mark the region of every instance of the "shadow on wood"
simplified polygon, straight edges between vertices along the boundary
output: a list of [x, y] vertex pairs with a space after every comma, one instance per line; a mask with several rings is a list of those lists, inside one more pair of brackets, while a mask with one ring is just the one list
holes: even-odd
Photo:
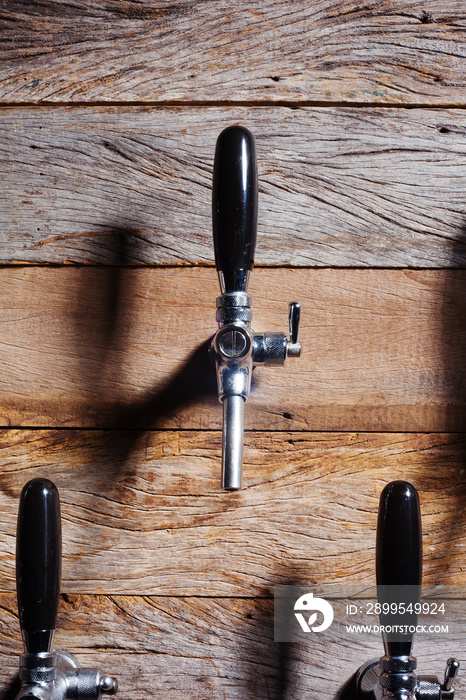
[[21, 683], [18, 675], [12, 680], [2, 696], [1, 696], [0, 700], [14, 700], [16, 696], [19, 692], [21, 687]]
[[342, 687], [334, 697], [334, 700], [358, 700], [356, 684], [356, 677], [357, 669], [353, 675]]
[[[274, 641], [274, 601], [268, 597], [272, 594], [270, 589], [264, 589], [252, 602], [254, 612], [247, 615], [251, 622], [251, 630], [247, 637], [248, 641], [244, 657], [246, 659], [245, 666], [251, 666], [243, 669], [247, 678], [251, 679], [248, 689], [250, 697], [267, 697], [271, 700], [287, 700], [292, 694], [290, 689], [291, 679], [290, 669], [292, 661], [292, 645], [288, 643], [278, 643]], [[256, 625], [254, 618], [259, 622], [258, 628], [254, 629]], [[262, 669], [262, 674], [258, 674], [258, 669]], [[262, 682], [265, 687], [259, 687]]]
[[216, 384], [215, 371], [209, 360], [208, 351], [210, 343], [209, 338], [194, 350], [178, 372], [154, 392], [150, 391], [139, 401], [116, 412], [118, 429], [143, 429], [149, 420], [154, 429], [158, 428], [158, 418], [174, 416], [181, 407], [186, 406], [202, 397], [216, 396]]
[[[116, 226], [89, 240], [91, 259], [95, 248], [101, 249], [104, 242], [108, 257], [108, 266], [100, 268], [98, 274], [88, 277], [86, 267], [82, 268], [82, 273], [70, 306], [70, 314], [74, 327], [74, 341], [80, 365], [80, 380], [87, 390], [90, 405], [103, 394], [109, 394], [109, 387], [121, 385], [123, 380], [126, 339], [129, 333], [133, 311], [131, 307], [134, 299], [133, 289], [128, 287], [128, 276], [123, 274], [124, 267], [134, 262], [132, 251], [137, 241], [134, 231]], [[118, 395], [114, 394], [116, 400]]]
[[[78, 287], [71, 313], [75, 327], [75, 342], [85, 348], [77, 353], [81, 359], [81, 382], [85, 385], [89, 399], [89, 410], [92, 411], [95, 401], [103, 394], [110, 397], [110, 410], [114, 415], [115, 429], [126, 431], [115, 443], [115, 431], [102, 432], [102, 442], [111, 448], [107, 452], [109, 460], [116, 470], [121, 470], [132, 451], [139, 435], [131, 430], [158, 429], [159, 420], [176, 415], [179, 410], [200, 398], [217, 395], [215, 370], [209, 359], [208, 353], [210, 339], [205, 340], [192, 352], [178, 372], [155, 390], [149, 390], [146, 395], [133, 402], [122, 405], [117, 388], [125, 385], [125, 353], [132, 322], [136, 310], [133, 306], [136, 296], [133, 289], [128, 287], [131, 278], [123, 273], [124, 268], [138, 260], [137, 247], [140, 242], [137, 231], [115, 226], [105, 236], [105, 249], [109, 251], [109, 267], [103, 268], [95, 279], [95, 286], [90, 288], [87, 276], [83, 274], [83, 283]], [[92, 240], [94, 246], [102, 246], [101, 236]], [[157, 318], [157, 306], [154, 302], [154, 318]]]
[[[159, 420], [176, 414], [181, 407], [186, 406], [204, 396], [216, 396], [216, 382], [214, 369], [210, 363], [208, 355], [209, 339], [194, 350], [180, 370], [156, 391], [148, 393], [138, 401], [123, 407], [115, 404], [115, 422], [117, 429], [104, 430], [100, 433], [99, 456], [106, 459], [109, 470], [119, 474], [128, 469], [127, 463], [128, 459], [141, 440], [141, 432], [147, 432], [148, 421], [156, 430]], [[76, 437], [79, 441], [79, 432]]]
[[[466, 385], [464, 373], [464, 363], [466, 355], [466, 289], [462, 281], [463, 279], [456, 269], [444, 270], [444, 291], [441, 312], [441, 329], [442, 345], [440, 349], [443, 355], [444, 377], [444, 386], [449, 395], [448, 406], [452, 414], [452, 421], [458, 433], [456, 450], [458, 461], [457, 469], [464, 470], [466, 466]], [[450, 492], [452, 500], [456, 501], [453, 523], [445, 523], [445, 528], [464, 528], [466, 524], [466, 489], [454, 484], [448, 485], [448, 472], [444, 474], [445, 481], [444, 488]], [[451, 538], [444, 544], [449, 550], [447, 559], [449, 568], [456, 571], [464, 568], [465, 555], [461, 548], [455, 547], [455, 538]], [[452, 267], [463, 257], [466, 249], [466, 220], [452, 243], [451, 253]]]
[[[246, 650], [246, 658], [250, 658], [254, 665], [260, 668], [269, 669], [268, 675], [265, 679], [267, 696], [270, 700], [287, 700], [300, 692], [300, 677], [303, 672], [303, 662], [306, 669], [306, 674], [319, 673], [318, 669], [311, 670], [312, 660], [308, 655], [309, 651], [306, 645], [299, 644], [292, 642], [275, 642], [275, 610], [273, 592], [275, 577], [270, 581], [270, 587], [264, 588], [254, 600], [256, 616], [261, 616], [259, 631], [261, 638], [256, 644], [250, 641], [250, 649]], [[276, 573], [282, 573], [285, 577], [280, 576], [281, 586], [302, 586], [309, 582], [304, 572], [288, 561], [283, 561]], [[250, 688], [249, 697], [262, 697], [253, 683]], [[253, 667], [247, 677], [253, 677], [258, 674]], [[263, 634], [264, 626], [267, 631], [267, 636]], [[250, 634], [249, 639], [255, 639]]]

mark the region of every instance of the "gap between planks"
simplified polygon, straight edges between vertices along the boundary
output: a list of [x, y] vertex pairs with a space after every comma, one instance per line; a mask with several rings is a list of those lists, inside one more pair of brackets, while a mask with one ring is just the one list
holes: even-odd
[[384, 109], [429, 110], [446, 110], [455, 109], [462, 110], [466, 109], [466, 103], [448, 103], [437, 104], [421, 103], [409, 104], [403, 103], [363, 102], [357, 103], [349, 101], [299, 101], [273, 100], [237, 101], [233, 100], [217, 101], [133, 101], [128, 102], [122, 101], [103, 101], [81, 102], [65, 101], [61, 102], [44, 100], [39, 102], [8, 102], [0, 103], [0, 110], [11, 108], [19, 109], [26, 108], [38, 109], [43, 108], [98, 108], [103, 107], [146, 108], [205, 108], [228, 107], [232, 108], [241, 107], [268, 107], [272, 108], [281, 107], [296, 110], [307, 108]]

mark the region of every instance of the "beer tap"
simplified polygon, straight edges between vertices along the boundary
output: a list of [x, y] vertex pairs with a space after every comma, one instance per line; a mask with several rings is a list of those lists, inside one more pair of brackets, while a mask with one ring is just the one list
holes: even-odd
[[245, 127], [231, 126], [222, 131], [217, 140], [214, 165], [212, 209], [215, 258], [220, 284], [221, 295], [217, 299], [217, 320], [219, 328], [212, 340], [211, 353], [216, 369], [219, 401], [223, 404], [222, 487], [231, 491], [241, 488], [242, 470], [244, 404], [250, 393], [253, 367], [257, 365], [283, 365], [287, 357], [300, 357], [301, 347], [298, 338], [301, 305], [297, 302], [291, 302], [289, 319], [290, 337], [283, 333], [254, 333], [251, 328], [252, 316], [252, 300], [248, 293], [249, 278], [253, 265], [256, 240], [258, 191], [256, 158], [254, 138]]
[[416, 674], [417, 660], [412, 654], [414, 631], [417, 627], [421, 596], [422, 564], [422, 542], [419, 498], [416, 489], [406, 481], [396, 481], [387, 485], [381, 494], [378, 517], [376, 551], [377, 596], [380, 609], [380, 624], [383, 629], [382, 637], [385, 653], [381, 658], [367, 662], [358, 670], [356, 681], [359, 700], [454, 700], [453, 684], [459, 668], [459, 662], [454, 658], [448, 659], [442, 683], [436, 676], [421, 676]]
[[20, 660], [20, 672], [21, 688], [15, 700], [26, 698], [38, 700], [100, 700], [103, 696], [116, 694], [117, 681], [96, 668], [80, 668], [73, 655], [63, 651], [53, 650], [53, 640], [56, 626], [59, 600], [61, 569], [61, 528], [59, 494], [54, 484], [46, 479], [39, 478], [28, 481], [21, 493], [18, 516], [16, 560], [16, 573], [19, 619], [25, 650]]

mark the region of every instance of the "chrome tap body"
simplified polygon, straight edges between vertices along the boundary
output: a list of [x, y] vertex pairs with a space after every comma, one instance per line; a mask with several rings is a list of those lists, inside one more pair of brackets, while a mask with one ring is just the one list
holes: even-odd
[[112, 695], [116, 693], [117, 685], [115, 679], [104, 675], [100, 669], [96, 668], [81, 669], [73, 655], [62, 651], [54, 651], [46, 653], [27, 653], [20, 658], [20, 671], [21, 689], [15, 700], [26, 698], [36, 698], [40, 700], [62, 700], [66, 698], [70, 700], [98, 700], [107, 694]]
[[211, 355], [216, 368], [219, 401], [223, 404], [222, 487], [228, 490], [241, 489], [242, 467], [244, 403], [249, 395], [253, 367], [257, 365], [283, 365], [287, 357], [299, 357], [301, 349], [298, 337], [300, 317], [300, 304], [294, 301], [290, 306], [290, 339], [283, 333], [254, 333], [251, 328], [252, 316], [252, 299], [247, 293], [250, 273], [253, 267], [257, 228], [257, 168], [254, 139], [248, 130], [239, 126], [232, 126], [224, 130], [218, 137], [215, 155], [212, 206], [214, 247], [221, 294], [217, 299], [217, 321], [219, 328], [211, 343]]
[[[422, 537], [419, 499], [416, 489], [408, 482], [396, 481], [387, 485], [381, 495], [379, 509], [377, 531], [376, 560], [377, 596], [382, 608], [389, 610], [398, 608], [398, 603], [403, 602], [409, 610], [415, 610], [421, 598], [422, 566]], [[385, 653], [381, 658], [369, 661], [357, 671], [356, 681], [359, 700], [454, 700], [453, 684], [459, 668], [459, 662], [453, 658], [448, 659], [443, 683], [435, 676], [418, 676], [416, 672], [417, 660], [412, 654], [414, 633], [384, 632], [382, 636]], [[417, 627], [418, 613], [402, 614], [389, 612], [380, 614], [381, 626], [391, 629], [397, 628], [405, 630]]]
[[25, 485], [21, 494], [18, 515], [16, 561], [16, 572], [19, 618], [25, 650], [20, 660], [20, 672], [21, 688], [15, 699], [34, 698], [41, 700], [98, 700], [105, 695], [114, 695], [117, 689], [117, 680], [103, 674], [100, 669], [81, 669], [72, 654], [52, 649], [58, 609], [61, 572], [61, 525], [59, 496], [55, 485], [47, 479], [34, 479]]

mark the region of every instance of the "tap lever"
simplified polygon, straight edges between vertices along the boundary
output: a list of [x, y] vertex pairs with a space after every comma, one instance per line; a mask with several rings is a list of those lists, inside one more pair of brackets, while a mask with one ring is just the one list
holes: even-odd
[[212, 201], [213, 233], [216, 266], [219, 276], [222, 294], [247, 291], [249, 274], [253, 266], [257, 232], [257, 216], [258, 196], [257, 167], [254, 138], [247, 128], [239, 126], [232, 126], [223, 130], [217, 140], [214, 165]]
[[297, 302], [290, 302], [289, 323], [290, 337], [287, 343], [286, 352], [287, 357], [299, 357], [301, 353], [301, 345], [298, 340], [301, 312], [301, 303]]
[[27, 483], [21, 494], [18, 513], [16, 549], [16, 572], [19, 621], [27, 654], [50, 653], [56, 626], [59, 598], [61, 570], [61, 526], [59, 496], [55, 485], [47, 479], [36, 479]]
[[41, 700], [74, 700], [78, 699], [99, 700], [106, 694], [113, 695], [117, 689], [117, 683], [115, 679], [103, 675], [100, 669], [80, 669], [72, 654], [51, 649], [56, 626], [60, 588], [61, 566], [61, 527], [59, 493], [54, 484], [47, 479], [39, 478], [30, 481], [24, 486], [20, 498], [18, 517], [16, 559], [16, 571], [19, 620], [24, 642], [25, 652], [20, 661], [21, 688], [15, 700], [35, 698]]
[[290, 337], [290, 343], [295, 344], [298, 342], [298, 337], [300, 321], [301, 303], [297, 302], [291, 302], [290, 305], [289, 321]]
[[459, 668], [459, 664], [458, 660], [454, 658], [450, 658], [447, 662], [444, 677], [444, 681], [441, 687], [442, 693], [446, 693], [451, 692], [455, 680], [458, 674]]

